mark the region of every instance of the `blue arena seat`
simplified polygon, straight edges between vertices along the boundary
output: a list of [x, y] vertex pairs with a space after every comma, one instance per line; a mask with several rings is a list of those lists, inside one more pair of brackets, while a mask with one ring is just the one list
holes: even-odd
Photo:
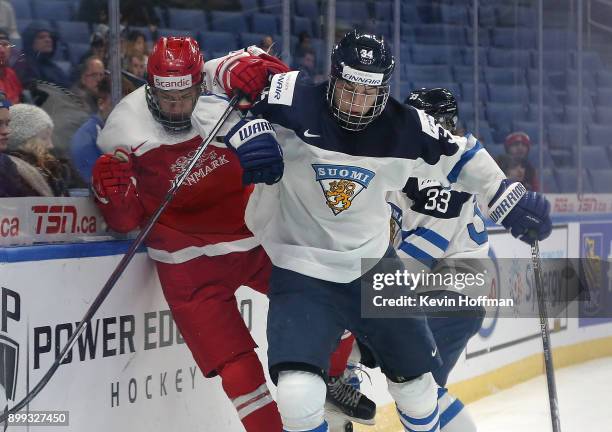
[[89, 41], [91, 33], [88, 25], [86, 22], [74, 21], [57, 21], [56, 26], [61, 40], [65, 42], [69, 42], [82, 43], [85, 41]]
[[252, 15], [251, 21], [251, 31], [255, 33], [276, 34], [280, 34], [278, 16], [267, 13], [256, 13]]
[[583, 166], [596, 169], [611, 169], [612, 167], [609, 160], [606, 148], [602, 146], [583, 146], [581, 154], [582, 154], [582, 158]]
[[212, 31], [227, 32], [246, 32], [250, 30], [245, 14], [241, 12], [212, 11], [209, 13], [210, 21], [210, 27]]
[[[452, 69], [453, 69], [453, 73], [455, 81], [462, 83], [472, 83], [474, 80], [474, 70], [473, 66], [454, 65]], [[479, 75], [479, 79], [484, 83], [484, 73], [482, 68], [478, 69]]]
[[[545, 103], [543, 114], [544, 121], [547, 123], [558, 122], [562, 120], [563, 110], [562, 106], [547, 106]], [[526, 119], [530, 121], [538, 121], [540, 112], [538, 103], [529, 103], [528, 106], [527, 117]]]
[[67, 43], [68, 51], [68, 55], [70, 62], [74, 65], [78, 65], [82, 56], [84, 55], [89, 51], [90, 47], [89, 43]]
[[498, 48], [530, 49], [532, 49], [537, 46], [537, 36], [534, 30], [522, 28], [493, 28], [491, 31], [492, 45]]
[[242, 47], [247, 47], [253, 45], [258, 45], [262, 39], [266, 36], [268, 36], [266, 34], [258, 33], [252, 33], [247, 32], [243, 33], [240, 33], [240, 41], [239, 45]]
[[548, 131], [549, 137], [548, 141], [551, 148], [574, 148], [577, 144], [577, 133], [575, 125], [563, 123], [551, 123], [548, 127]]
[[471, 22], [471, 17], [468, 12], [468, 8], [464, 5], [460, 4], [441, 4], [440, 9], [441, 19], [443, 23], [465, 25]]
[[595, 101], [597, 106], [612, 108], [612, 88], [607, 88], [598, 88], [595, 94]]
[[464, 26], [460, 26], [440, 24], [428, 24], [428, 25], [415, 26], [415, 35], [417, 43], [428, 44], [441, 45], [445, 44], [450, 45], [467, 45], [467, 37]]
[[[521, 120], [515, 120], [513, 123], [513, 131], [521, 131], [526, 133], [530, 138], [532, 142], [532, 145], [538, 145], [540, 140], [539, 139], [539, 127], [537, 122], [533, 122]], [[546, 137], [546, 128], [544, 131]]]
[[[469, 80], [471, 81], [464, 82], [460, 84], [462, 91], [462, 98], [466, 101], [473, 102], [475, 99], [475, 90], [474, 86], [473, 81]], [[489, 99], [488, 89], [486, 84], [481, 81], [478, 86], [479, 90], [479, 102], [487, 102]]]
[[240, 0], [240, 3], [242, 11], [247, 14], [255, 12], [259, 10], [258, 0]]
[[453, 64], [459, 61], [462, 57], [461, 51], [456, 47], [449, 45], [431, 45], [413, 44], [411, 48], [412, 54], [412, 59], [415, 64], [425, 65], [442, 64]]
[[440, 82], [452, 82], [453, 79], [450, 67], [443, 65], [411, 65], [409, 64], [404, 66], [404, 72], [403, 77], [407, 80], [414, 82], [422, 81], [433, 82], [431, 81]]
[[307, 17], [313, 20], [318, 20], [321, 14], [319, 7], [317, 2], [314, 2], [310, 0], [297, 0], [295, 3], [295, 11], [298, 16]]
[[[563, 118], [566, 123], [570, 123], [575, 125], [578, 121], [578, 107], [575, 105], [564, 105], [564, 114]], [[594, 118], [592, 109], [587, 106], [583, 106], [583, 121], [584, 125], [589, 125], [594, 123]]]
[[612, 137], [612, 125], [608, 124], [602, 125], [596, 124], [592, 124], [587, 126], [588, 132], [588, 139], [590, 146], [600, 146], [605, 147], [611, 145]]
[[11, 0], [11, 3], [15, 12], [16, 19], [32, 19], [33, 16], [30, 3], [28, 1], [20, 0]]
[[237, 42], [235, 33], [210, 31], [201, 33], [201, 49], [211, 52], [223, 52], [225, 56], [230, 51], [235, 50], [239, 48]]
[[72, 19], [73, 15], [72, 5], [70, 1], [64, 0], [32, 0], [32, 12], [33, 18], [42, 19], [48, 19], [62, 21], [68, 21]]
[[[543, 192], [548, 193], [559, 193], [559, 187], [556, 178], [552, 169], [550, 168], [545, 168], [543, 172], [543, 183], [541, 186]], [[536, 174], [537, 176], [537, 171]]]
[[488, 153], [495, 158], [496, 158], [504, 154], [505, 154], [505, 150], [503, 144], [487, 143], [485, 147]]
[[504, 68], [486, 67], [484, 70], [484, 75], [488, 84], [501, 85], [526, 85], [525, 69], [513, 67]]
[[393, 20], [393, 3], [386, 1], [377, 1], [374, 5], [374, 17], [378, 20]]
[[[559, 193], [575, 193], [578, 189], [578, 177], [576, 168], [558, 168], [554, 170], [559, 187]], [[593, 191], [593, 186], [585, 169], [580, 177], [582, 177], [583, 185], [583, 192], [589, 193]]]
[[519, 27], [534, 28], [537, 24], [537, 10], [534, 8], [521, 7], [505, 6], [499, 6], [496, 8], [497, 24], [502, 27]]
[[501, 85], [489, 84], [489, 100], [493, 102], [514, 103], [526, 103], [530, 100], [527, 86], [513, 85]]
[[499, 103], [489, 102], [486, 107], [487, 117], [488, 121], [498, 130], [502, 129], [508, 133], [511, 129], [513, 122], [517, 120], [524, 120], [526, 117], [526, 108], [523, 104], [517, 103]]
[[597, 123], [609, 125], [612, 124], [612, 108], [609, 108], [598, 106], [597, 105], [596, 110], [595, 119]]
[[420, 16], [415, 2], [401, 2], [401, 18], [402, 24], [410, 25], [419, 24], [423, 22]]
[[593, 189], [593, 193], [612, 193], [612, 169], [588, 169], [589, 176]]
[[169, 28], [173, 28], [186, 30], [201, 31], [207, 30], [208, 26], [206, 13], [201, 10], [184, 9], [172, 8], [168, 8]]
[[494, 67], [516, 67], [527, 68], [531, 67], [531, 58], [530, 51], [524, 50], [512, 50], [497, 48], [490, 48], [488, 54], [488, 65]]
[[311, 37], [319, 35], [314, 33], [313, 28], [312, 22], [310, 18], [298, 16], [292, 16], [292, 25], [291, 30], [292, 34], [297, 35], [303, 32], [308, 33]]
[[605, 87], [612, 88], [612, 72], [604, 71], [598, 71], [597, 74], [597, 83], [598, 87]]
[[282, 12], [282, 0], [260, 0], [260, 10], [265, 13], [270, 14], [276, 14], [280, 15]]
[[359, 22], [363, 22], [369, 18], [369, 14], [367, 9], [367, 5], [365, 2], [347, 1], [341, 1], [336, 1], [336, 19], [355, 23]]

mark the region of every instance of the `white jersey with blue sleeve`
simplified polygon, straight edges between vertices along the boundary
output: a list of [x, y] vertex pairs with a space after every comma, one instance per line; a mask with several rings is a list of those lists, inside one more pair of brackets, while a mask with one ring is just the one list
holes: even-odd
[[484, 258], [488, 256], [489, 244], [484, 218], [473, 195], [441, 186], [440, 182], [432, 180], [411, 178], [402, 191], [391, 192], [387, 198], [392, 210], [391, 223], [393, 228], [391, 241], [400, 257], [416, 260], [428, 269], [432, 269], [443, 258]]
[[362, 267], [361, 258], [381, 258], [389, 246], [389, 231], [390, 209], [386, 199], [388, 192], [402, 190], [410, 176], [435, 179], [445, 186], [455, 183], [457, 188], [482, 195], [491, 201], [505, 175], [479, 143], [450, 135], [423, 112], [406, 106], [391, 98], [381, 115], [363, 131], [355, 132], [341, 128], [331, 114], [326, 101], [327, 83], [313, 86], [302, 82], [297, 71], [273, 76], [269, 89], [250, 111], [270, 121], [275, 127], [278, 140], [283, 151], [285, 165], [283, 178], [273, 186], [257, 185], [249, 201], [245, 216], [247, 224], [266, 250], [274, 265], [316, 278], [341, 283], [353, 281], [370, 269]]

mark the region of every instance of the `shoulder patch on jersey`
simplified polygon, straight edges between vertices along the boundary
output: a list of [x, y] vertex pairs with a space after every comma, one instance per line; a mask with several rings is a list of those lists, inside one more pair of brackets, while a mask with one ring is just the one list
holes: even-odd
[[291, 106], [292, 105], [295, 86], [299, 70], [290, 72], [274, 75], [272, 79], [268, 95], [268, 104], [275, 104]]
[[362, 190], [368, 186], [375, 174], [374, 172], [364, 168], [354, 166], [326, 164], [311, 164], [316, 174], [316, 181], [318, 181], [323, 191], [327, 205], [332, 211], [336, 215], [350, 208], [354, 199]]
[[435, 139], [439, 139], [439, 125], [436, 123], [434, 118], [428, 115], [424, 111], [416, 109], [418, 113], [422, 131]]

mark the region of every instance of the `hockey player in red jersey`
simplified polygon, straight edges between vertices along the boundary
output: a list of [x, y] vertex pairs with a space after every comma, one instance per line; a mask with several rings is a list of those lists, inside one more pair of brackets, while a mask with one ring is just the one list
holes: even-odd
[[[220, 140], [213, 140], [169, 206], [155, 225], [147, 240], [149, 256], [155, 261], [162, 288], [176, 322], [201, 371], [208, 377], [219, 375], [226, 393], [233, 403], [247, 432], [274, 432], [282, 429], [276, 404], [269, 393], [261, 364], [254, 350], [256, 346], [237, 308], [235, 292], [242, 284], [265, 294], [271, 265], [268, 258], [244, 223], [244, 210], [253, 186], [242, 184], [242, 170], [235, 154]], [[203, 61], [197, 42], [190, 38], [170, 38], [157, 41], [148, 61], [148, 84], [128, 95], [114, 109], [99, 137], [98, 144], [104, 153], [96, 163], [93, 172], [93, 185], [97, 203], [110, 227], [119, 232], [126, 232], [137, 228], [157, 209], [175, 177], [181, 174], [203, 138], [191, 126], [191, 115], [203, 90]], [[215, 123], [225, 108], [227, 102], [213, 96], [205, 104]]]

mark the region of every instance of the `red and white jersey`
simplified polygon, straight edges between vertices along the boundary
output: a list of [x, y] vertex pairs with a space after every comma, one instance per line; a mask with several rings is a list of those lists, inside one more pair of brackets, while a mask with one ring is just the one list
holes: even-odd
[[[252, 249], [259, 244], [244, 223], [244, 211], [253, 187], [242, 186], [242, 171], [237, 156], [219, 139], [214, 139], [200, 159], [154, 227], [147, 240], [149, 255], [155, 260], [168, 263], [181, 263], [202, 255], [213, 256]], [[147, 216], [151, 215], [161, 203], [175, 178], [184, 172], [190, 159], [206, 134], [218, 120], [227, 106], [227, 101], [219, 96], [201, 95], [196, 107], [198, 124], [187, 132], [171, 133], [155, 120], [148, 109], [143, 86], [127, 96], [114, 108], [98, 138], [98, 145], [103, 153], [112, 153], [119, 148], [123, 148], [133, 155], [139, 197]], [[223, 136], [228, 129], [239, 120], [238, 114], [232, 114], [218, 135]]]

